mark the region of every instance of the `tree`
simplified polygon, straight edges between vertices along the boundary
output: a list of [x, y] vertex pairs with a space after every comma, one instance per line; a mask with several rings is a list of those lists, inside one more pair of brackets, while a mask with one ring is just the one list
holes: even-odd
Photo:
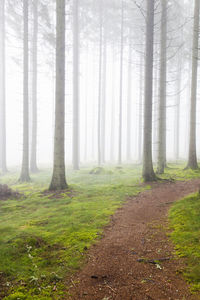
[[79, 29], [79, 0], [74, 0], [73, 3], [73, 169], [75, 170], [79, 170], [80, 149], [79, 124], [79, 36], [80, 38]]
[[6, 112], [5, 81], [5, 0], [1, 0], [0, 3], [0, 65], [1, 63], [0, 72], [0, 167], [3, 173], [7, 172], [6, 151]]
[[29, 24], [28, 20], [29, 12], [29, 1], [27, 0], [23, 0], [23, 18], [24, 22], [23, 27], [23, 32], [24, 36], [23, 41], [23, 151], [22, 166], [21, 170], [20, 181], [23, 182], [30, 181], [29, 170], [29, 93], [28, 89], [29, 81], [29, 57], [28, 36], [28, 30]]
[[56, 0], [56, 85], [55, 122], [54, 150], [54, 158], [53, 173], [51, 183], [49, 189], [52, 190], [62, 190], [68, 187], [66, 182], [65, 169], [65, 116], [65, 0]]
[[167, 59], [166, 54], [167, 46], [166, 48], [167, 34], [167, 0], [162, 0], [161, 3], [161, 37], [160, 58], [160, 70], [159, 103], [159, 122], [158, 127], [159, 125], [158, 148], [158, 161], [157, 172], [158, 174], [162, 174], [164, 173], [164, 169], [166, 165], [166, 72], [167, 68], [166, 63]]
[[154, 18], [155, 0], [147, 0], [147, 7], [146, 30], [146, 40], [145, 63], [145, 89], [144, 94], [145, 92], [144, 99], [144, 126], [143, 149], [143, 178], [145, 182], [157, 180], [153, 169], [152, 158], [152, 101], [153, 79], [153, 60], [154, 54], [153, 56], [154, 44]]
[[123, 0], [121, 2], [121, 32], [120, 51], [120, 83], [119, 102], [119, 143], [118, 148], [119, 146], [118, 159], [118, 164], [121, 164], [122, 160], [122, 109], [123, 91], [123, 67], [124, 49], [124, 5]]
[[33, 39], [32, 60], [32, 136], [31, 153], [30, 168], [31, 172], [36, 172], [38, 171], [37, 162], [37, 66], [38, 36], [38, 0], [34, 0], [33, 3]]
[[101, 165], [102, 161], [101, 148], [101, 109], [102, 91], [102, 62], [103, 44], [103, 18], [102, 5], [102, 1], [100, 1], [99, 8], [99, 72], [98, 95], [98, 132], [97, 136], [98, 146], [98, 165]]
[[198, 62], [198, 56], [199, 34], [199, 20], [200, 4], [199, 0], [195, 0], [194, 14], [193, 35], [193, 40], [192, 61], [192, 72], [191, 93], [190, 114], [190, 131], [189, 152], [187, 168], [196, 169], [198, 168], [196, 149], [196, 108], [197, 88], [197, 84]]

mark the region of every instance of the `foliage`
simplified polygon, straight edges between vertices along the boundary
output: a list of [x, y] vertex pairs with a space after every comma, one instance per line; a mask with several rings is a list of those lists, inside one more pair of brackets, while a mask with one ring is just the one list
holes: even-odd
[[170, 211], [170, 221], [173, 231], [171, 234], [171, 237], [176, 247], [176, 253], [181, 257], [186, 257], [187, 267], [184, 274], [191, 286], [192, 291], [200, 291], [200, 267], [199, 263], [200, 257], [200, 194], [194, 194], [183, 199], [174, 204]]

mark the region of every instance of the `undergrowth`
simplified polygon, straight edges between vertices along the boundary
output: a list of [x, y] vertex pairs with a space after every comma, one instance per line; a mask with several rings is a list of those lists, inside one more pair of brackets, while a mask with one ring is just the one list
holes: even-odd
[[[96, 240], [100, 238], [105, 225], [109, 223], [110, 218], [128, 197], [136, 195], [141, 191], [151, 187], [141, 183], [141, 166], [126, 165], [121, 167], [91, 168], [84, 168], [80, 171], [68, 170], [67, 176], [70, 189], [60, 194], [48, 193], [43, 192], [47, 189], [50, 180], [51, 172], [48, 168], [32, 176], [32, 181], [27, 184], [19, 184], [17, 180], [19, 175], [17, 170], [10, 171], [7, 175], [0, 177], [0, 183], [10, 185], [13, 190], [17, 190], [24, 196], [18, 199], [0, 200], [0, 297], [9, 300], [35, 299], [39, 300], [62, 299], [66, 291], [65, 285], [66, 279], [74, 273], [84, 262], [85, 253]], [[183, 180], [199, 177], [200, 173], [191, 171], [182, 171], [182, 165], [170, 165], [165, 174], [161, 178]]]
[[171, 234], [171, 237], [175, 245], [176, 254], [181, 257], [185, 257], [187, 266], [184, 272], [184, 276], [191, 285], [191, 290], [194, 292], [200, 291], [200, 263], [199, 265], [200, 257], [200, 194], [194, 194], [183, 199], [174, 204], [170, 211], [169, 218], [170, 216], [170, 223], [173, 230]]

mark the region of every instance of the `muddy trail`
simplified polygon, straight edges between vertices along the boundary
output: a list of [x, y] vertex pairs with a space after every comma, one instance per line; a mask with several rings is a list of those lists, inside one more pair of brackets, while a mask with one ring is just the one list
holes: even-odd
[[195, 300], [200, 299], [199, 295], [191, 295], [188, 286], [181, 275], [185, 262], [175, 257], [172, 243], [169, 240], [166, 232], [168, 211], [173, 202], [191, 193], [195, 192], [199, 189], [200, 179], [186, 182], [164, 183], [157, 183], [152, 186], [152, 190], [146, 191], [128, 200], [121, 209], [118, 210], [111, 220], [110, 224], [105, 229], [103, 238], [99, 241], [89, 250], [86, 263], [82, 270], [71, 279], [71, 288], [69, 291], [71, 296], [66, 298], [72, 300], [153, 300], [162, 300], [166, 299], [177, 300]]

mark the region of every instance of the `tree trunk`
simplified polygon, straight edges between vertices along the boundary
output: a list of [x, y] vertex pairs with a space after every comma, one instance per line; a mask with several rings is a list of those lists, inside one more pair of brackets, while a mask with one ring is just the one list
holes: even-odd
[[29, 59], [28, 38], [28, 15], [29, 4], [27, 0], [23, 0], [23, 9], [24, 31], [24, 38], [23, 45], [24, 43], [23, 62], [23, 69], [24, 67], [23, 74], [23, 150], [22, 167], [21, 171], [20, 180], [22, 182], [30, 181], [29, 170], [29, 95], [28, 91], [29, 81]]
[[49, 189], [52, 190], [62, 190], [67, 188], [65, 173], [65, 0], [56, 0], [56, 25], [57, 23], [56, 30], [56, 90], [55, 125], [54, 148], [54, 159], [53, 174], [51, 183]]
[[7, 172], [6, 151], [6, 105], [5, 84], [5, 76], [6, 78], [5, 69], [5, 0], [1, 0], [0, 3], [0, 62], [1, 66], [0, 71], [0, 167], [3, 173]]
[[143, 54], [141, 54], [140, 57], [140, 80], [139, 84], [140, 86], [139, 103], [139, 111], [138, 113], [139, 117], [138, 124], [138, 162], [141, 163], [142, 161], [142, 138], [143, 124], [142, 119], [143, 121], [143, 97], [144, 99], [143, 90], [143, 78], [144, 74], [143, 61]]
[[116, 83], [115, 76], [116, 66], [115, 62], [116, 58], [114, 44], [113, 45], [112, 62], [112, 71], [113, 75], [112, 82], [112, 88], [111, 86], [112, 91], [111, 98], [112, 96], [111, 111], [111, 122], [110, 139], [110, 161], [113, 162], [115, 158], [115, 106], [116, 100], [115, 95]]
[[101, 157], [102, 163], [105, 163], [105, 137], [106, 115], [106, 101], [107, 83], [107, 42], [106, 31], [104, 30], [103, 54], [103, 62], [102, 81], [102, 104], [101, 127]]
[[102, 90], [102, 55], [103, 49], [102, 45], [103, 39], [103, 24], [102, 7], [102, 3], [100, 0], [100, 22], [99, 41], [99, 78], [98, 89], [99, 87], [98, 94], [98, 125], [97, 129], [98, 131], [97, 135], [98, 143], [98, 165], [100, 166], [102, 163], [101, 157], [102, 159], [101, 152], [101, 114]]
[[167, 29], [167, 0], [162, 0], [161, 5], [161, 11], [162, 9], [161, 16], [161, 39], [160, 60], [160, 82], [159, 103], [159, 120], [158, 128], [159, 132], [158, 137], [158, 160], [157, 173], [159, 174], [163, 174], [166, 164], [166, 59], [167, 59], [166, 55], [166, 51]]
[[118, 164], [121, 164], [122, 162], [122, 109], [123, 91], [123, 66], [124, 48], [124, 11], [123, 0], [122, 0], [121, 5], [121, 38], [120, 61], [120, 84], [119, 103], [119, 139], [118, 152]]
[[193, 38], [192, 62], [192, 73], [191, 92], [190, 123], [190, 133], [189, 150], [189, 154], [187, 167], [192, 169], [196, 169], [198, 168], [196, 151], [196, 106], [197, 88], [197, 84], [198, 62], [198, 56], [199, 34], [199, 18], [200, 4], [199, 0], [195, 0], [194, 17]]
[[79, 123], [80, 125], [79, 118], [80, 120], [79, 112], [80, 108], [79, 107], [79, 35], [79, 0], [74, 0], [73, 3], [73, 169], [75, 170], [79, 170], [80, 152], [80, 132]]
[[129, 50], [128, 69], [128, 86], [127, 91], [128, 89], [127, 102], [127, 161], [130, 162], [131, 158], [131, 127], [132, 113], [131, 115], [132, 107], [132, 92], [131, 94], [132, 88], [132, 47], [131, 34], [130, 36], [129, 46]]
[[38, 0], [33, 1], [33, 17], [34, 21], [33, 30], [33, 43], [32, 64], [32, 113], [32, 136], [31, 155], [30, 168], [31, 172], [36, 172], [38, 171], [37, 162], [37, 52], [38, 32]]
[[176, 163], [179, 159], [179, 155], [180, 149], [179, 150], [180, 138], [180, 107], [181, 91], [182, 73], [182, 66], [181, 57], [182, 53], [181, 53], [178, 58], [177, 73], [178, 73], [177, 84], [177, 89], [175, 112], [175, 124], [174, 143], [174, 151]]
[[145, 88], [144, 111], [144, 134], [143, 141], [144, 139], [143, 146], [143, 178], [145, 182], [157, 180], [153, 169], [152, 158], [152, 100], [153, 78], [153, 60], [154, 54], [153, 56], [154, 44], [154, 14], [155, 0], [147, 0], [147, 9], [146, 30], [146, 47], [145, 56], [146, 54], [145, 63], [146, 63], [145, 70]]

